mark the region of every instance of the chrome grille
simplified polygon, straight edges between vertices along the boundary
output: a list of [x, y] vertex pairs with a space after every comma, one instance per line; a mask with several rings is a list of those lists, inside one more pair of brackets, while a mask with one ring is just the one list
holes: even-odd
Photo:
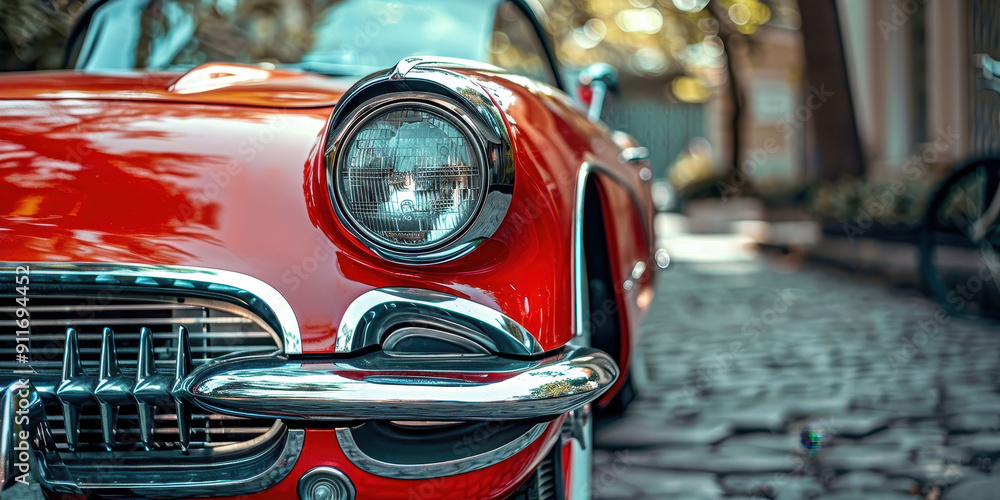
[[[30, 366], [38, 372], [61, 369], [66, 327], [76, 328], [84, 368], [96, 372], [99, 362], [102, 328], [114, 329], [119, 362], [123, 368], [134, 370], [138, 356], [139, 329], [144, 326], [152, 331], [157, 364], [167, 368], [172, 363], [177, 326], [183, 325], [188, 329], [193, 360], [196, 364], [230, 352], [272, 352], [279, 348], [279, 338], [265, 323], [237, 306], [219, 302], [180, 298], [136, 298], [38, 295], [30, 297], [28, 309], [31, 315], [30, 352]], [[0, 331], [6, 332], [0, 340], [0, 369], [18, 369], [24, 366], [15, 360], [13, 331], [17, 330], [14, 317], [15, 307], [0, 307]], [[17, 295], [3, 294], [0, 298], [4, 303], [13, 304]]]
[[[221, 415], [192, 413], [190, 448], [212, 448], [249, 441], [269, 431], [267, 424], [274, 422]], [[116, 450], [131, 451], [142, 451], [138, 417], [135, 407], [123, 407], [118, 416]], [[179, 448], [176, 444], [178, 437], [177, 418], [172, 408], [164, 408], [156, 407], [154, 439], [157, 449]], [[80, 447], [75, 451], [105, 451], [98, 446], [102, 441], [100, 416], [95, 406], [89, 412], [86, 408], [80, 418]], [[46, 413], [59, 450], [64, 453], [68, 449], [62, 414], [59, 404], [46, 404]]]
[[[138, 452], [209, 448], [250, 441], [266, 433], [274, 424], [273, 420], [243, 418], [204, 413], [197, 409], [185, 408], [178, 412], [176, 403], [168, 398], [147, 409], [152, 422], [151, 434], [143, 435], [140, 423], [141, 407], [132, 399], [118, 407], [116, 416], [102, 415], [96, 400], [80, 404], [75, 415], [64, 408], [65, 398], [56, 395], [56, 391], [65, 375], [63, 366], [78, 356], [85, 383], [94, 383], [101, 378], [102, 349], [114, 348], [117, 367], [129, 396], [133, 399], [140, 351], [146, 348], [151, 353], [149, 366], [166, 380], [175, 378], [179, 353], [190, 354], [190, 369], [227, 353], [272, 352], [282, 349], [279, 337], [269, 325], [246, 309], [226, 302], [199, 298], [130, 295], [124, 294], [69, 294], [32, 294], [28, 307], [31, 321], [28, 364], [34, 372], [27, 375], [42, 395], [46, 413], [59, 449], [68, 464], [75, 455], [82, 459], [107, 450], [102, 423], [111, 417], [114, 431], [111, 449], [116, 452]], [[27, 367], [16, 360], [15, 307], [0, 306], [0, 373], [17, 377], [16, 371]], [[1, 293], [0, 304], [13, 304], [17, 294]], [[66, 429], [79, 429], [78, 445], [74, 447]], [[73, 330], [76, 345], [67, 350], [67, 330]], [[149, 346], [145, 348], [140, 333], [145, 328]], [[184, 330], [186, 342], [177, 334], [180, 329]], [[111, 342], [107, 341], [105, 330], [111, 331]], [[66, 422], [67, 414], [71, 420], [79, 419], [78, 423]]]
[[[552, 461], [547, 459], [540, 463], [534, 477], [538, 500], [555, 500], [556, 496], [556, 484], [555, 473]], [[553, 453], [562, 452], [558, 448]]]

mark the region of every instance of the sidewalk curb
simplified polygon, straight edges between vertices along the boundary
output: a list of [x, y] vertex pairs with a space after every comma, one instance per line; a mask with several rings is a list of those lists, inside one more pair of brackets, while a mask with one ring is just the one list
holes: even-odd
[[921, 282], [918, 265], [919, 253], [917, 246], [909, 243], [893, 242], [869, 238], [854, 238], [853, 243], [849, 238], [824, 235], [818, 244], [805, 249], [806, 256], [809, 260], [839, 268], [852, 273], [865, 274], [880, 276], [897, 286], [920, 288]]

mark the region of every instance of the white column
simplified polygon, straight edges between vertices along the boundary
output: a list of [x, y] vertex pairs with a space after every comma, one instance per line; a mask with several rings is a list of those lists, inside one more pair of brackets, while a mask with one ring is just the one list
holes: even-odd
[[840, 20], [841, 36], [843, 42], [856, 118], [862, 145], [866, 156], [871, 157], [871, 148], [876, 140], [875, 111], [872, 105], [872, 96], [875, 90], [873, 84], [870, 50], [872, 30], [870, 28], [873, 10], [871, 1], [865, 0], [838, 0], [837, 4]]
[[969, 123], [969, 91], [968, 84], [972, 61], [967, 34], [967, 2], [963, 0], [928, 0], [926, 5], [928, 16], [928, 127], [927, 136], [932, 142], [938, 135], [940, 130], [953, 131], [961, 137], [954, 145], [940, 155], [942, 162], [955, 163], [969, 155], [970, 136]]

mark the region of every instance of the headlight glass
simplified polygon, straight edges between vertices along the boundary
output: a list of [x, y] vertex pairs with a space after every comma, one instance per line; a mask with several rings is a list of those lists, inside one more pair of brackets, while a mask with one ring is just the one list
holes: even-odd
[[433, 108], [414, 104], [394, 106], [369, 118], [359, 126], [347, 141], [339, 164], [338, 179], [342, 208], [366, 235], [377, 242], [398, 250], [424, 250], [447, 241], [462, 231], [474, 218], [483, 196], [485, 177], [484, 167], [479, 148], [466, 127]]

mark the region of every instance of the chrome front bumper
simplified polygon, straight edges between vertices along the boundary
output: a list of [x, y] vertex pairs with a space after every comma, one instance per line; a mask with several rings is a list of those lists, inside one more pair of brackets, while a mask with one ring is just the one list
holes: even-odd
[[[174, 386], [175, 395], [211, 412], [250, 417], [280, 418], [287, 420], [438, 420], [456, 421], [541, 419], [568, 412], [592, 402], [614, 384], [619, 370], [609, 355], [594, 349], [570, 346], [546, 354], [527, 330], [502, 313], [465, 299], [423, 289], [383, 288], [364, 293], [349, 306], [337, 335], [337, 358], [287, 358], [280, 355], [224, 358], [198, 368]], [[464, 348], [467, 354], [431, 354], [415, 352], [402, 346], [409, 338], [430, 339]]]
[[345, 360], [294, 360], [273, 356], [220, 360], [197, 370], [180, 383], [181, 397], [211, 412], [250, 417], [279, 418], [287, 420], [523, 420], [555, 416], [581, 407], [597, 398], [612, 385], [618, 374], [617, 366], [606, 354], [591, 348], [566, 348], [560, 352], [538, 360], [520, 360], [488, 355], [467, 356], [395, 355], [380, 351]]
[[[605, 392], [617, 377], [618, 369], [608, 356], [591, 348], [570, 348], [538, 360], [519, 360], [489, 356], [434, 357], [409, 355], [396, 356], [380, 351], [349, 359], [335, 361], [290, 360], [283, 356], [237, 356], [204, 365], [176, 383], [173, 395], [214, 413], [310, 421], [426, 420], [467, 421], [544, 420], [584, 406]], [[0, 436], [0, 498], [26, 498], [45, 492], [60, 492], [67, 498], [84, 498], [83, 493], [89, 489], [113, 490], [154, 497], [212, 496], [262, 491], [287, 474], [299, 455], [304, 437], [300, 429], [285, 429], [286, 436], [261, 445], [262, 451], [207, 467], [229, 478], [221, 482], [182, 481], [180, 476], [192, 471], [148, 473], [142, 483], [123, 476], [109, 483], [88, 484], [60, 460], [42, 405], [39, 391], [31, 382], [9, 381], [3, 394]], [[515, 454], [540, 435], [546, 424], [541, 423], [509, 445], [475, 456], [442, 464], [374, 466], [352, 443], [348, 432], [337, 432], [350, 460], [369, 472], [390, 477], [428, 477], [465, 472], [488, 466]]]

